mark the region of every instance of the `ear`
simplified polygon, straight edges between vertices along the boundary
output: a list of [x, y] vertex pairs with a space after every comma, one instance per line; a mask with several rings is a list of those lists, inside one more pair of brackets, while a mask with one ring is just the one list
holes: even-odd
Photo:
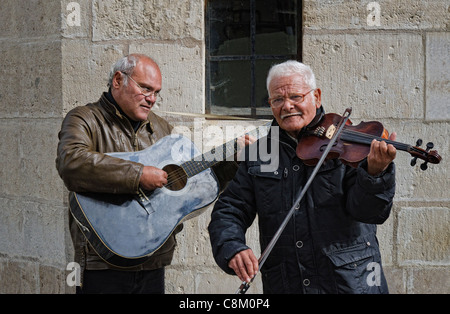
[[124, 81], [122, 73], [120, 71], [116, 71], [118, 72], [115, 72], [114, 77], [113, 75], [112, 86], [113, 88], [118, 89], [122, 84], [123, 86], [123, 81]]
[[321, 90], [322, 89], [318, 88], [314, 91], [313, 97], [314, 95], [315, 101], [316, 108], [320, 108], [321, 106]]

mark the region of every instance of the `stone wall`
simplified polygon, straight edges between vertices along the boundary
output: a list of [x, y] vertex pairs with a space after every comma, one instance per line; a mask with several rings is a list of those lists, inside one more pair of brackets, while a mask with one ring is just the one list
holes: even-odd
[[[164, 110], [203, 113], [205, 96], [204, 0], [102, 1], [98, 0], [22, 1], [4, 0], [0, 12], [0, 52], [2, 59], [0, 82], [0, 129], [2, 134], [0, 172], [0, 293], [72, 293], [74, 289], [66, 284], [67, 266], [72, 260], [72, 246], [67, 227], [67, 192], [55, 169], [57, 136], [63, 116], [73, 107], [97, 100], [106, 88], [107, 75], [113, 62], [123, 55], [134, 52], [147, 53], [160, 64], [164, 80], [159, 107]], [[394, 209], [390, 218], [380, 229], [379, 236], [390, 289], [394, 293], [449, 293], [449, 187], [447, 156], [449, 152], [448, 132], [450, 116], [448, 100], [449, 90], [449, 5], [445, 0], [424, 1], [378, 1], [368, 9], [369, 1], [322, 1], [304, 1], [304, 18], [303, 61], [313, 67], [323, 94], [324, 105], [328, 112], [342, 112], [348, 105], [353, 107], [352, 118], [355, 124], [362, 120], [381, 120], [389, 131], [397, 131], [399, 141], [414, 144], [417, 138], [433, 142], [445, 160], [439, 165], [431, 165], [426, 172], [409, 166], [409, 154], [399, 152], [397, 160], [398, 180]], [[232, 293], [239, 287], [239, 279], [222, 273], [213, 260], [207, 230], [210, 208], [205, 214], [185, 223], [184, 229], [178, 236], [178, 244], [173, 263], [166, 271], [166, 293]], [[255, 225], [248, 233], [249, 242], [259, 256], [257, 229]], [[174, 125], [193, 126], [192, 118], [169, 118]], [[204, 127], [213, 124], [223, 127], [230, 122], [202, 121]], [[248, 293], [261, 293], [259, 278]]]

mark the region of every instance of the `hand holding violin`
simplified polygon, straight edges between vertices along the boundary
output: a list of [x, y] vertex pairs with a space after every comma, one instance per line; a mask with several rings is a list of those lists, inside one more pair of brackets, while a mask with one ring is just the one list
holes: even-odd
[[[378, 141], [374, 139], [371, 144], [369, 153], [367, 157], [367, 161], [368, 167], [367, 172], [372, 176], [376, 176], [385, 171], [391, 162], [395, 159], [396, 155], [396, 148], [392, 144], [388, 144], [384, 141]], [[389, 141], [396, 141], [396, 134], [394, 131], [389, 137]]]

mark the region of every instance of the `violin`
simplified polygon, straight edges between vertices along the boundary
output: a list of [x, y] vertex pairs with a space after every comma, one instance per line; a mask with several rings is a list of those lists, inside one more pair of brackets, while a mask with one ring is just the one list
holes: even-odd
[[[428, 163], [437, 164], [441, 161], [441, 157], [436, 150], [431, 150], [434, 146], [432, 142], [426, 143], [426, 150], [419, 147], [423, 143], [420, 138], [416, 143], [417, 147], [394, 141], [388, 140], [389, 136], [388, 132], [379, 121], [361, 122], [357, 125], [353, 125], [351, 121], [347, 120], [342, 131], [325, 159], [339, 159], [345, 164], [355, 167], [369, 154], [371, 143], [373, 139], [391, 144], [398, 150], [410, 153], [413, 158], [411, 161], [411, 166], [415, 165], [418, 158], [425, 161], [420, 167], [423, 171], [428, 168]], [[313, 166], [317, 164], [323, 152], [336, 131], [339, 124], [342, 120], [342, 116], [333, 113], [324, 114], [319, 122], [305, 131], [303, 135], [299, 140], [296, 151], [297, 155], [306, 165]]]

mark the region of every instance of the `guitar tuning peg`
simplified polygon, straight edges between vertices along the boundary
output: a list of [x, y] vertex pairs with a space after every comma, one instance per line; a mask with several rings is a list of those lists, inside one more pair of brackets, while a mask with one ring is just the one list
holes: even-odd
[[427, 152], [434, 147], [434, 144], [432, 142], [428, 142], [426, 145], [426, 150]]
[[416, 146], [421, 146], [423, 142], [422, 139], [418, 139], [416, 142]]
[[420, 169], [424, 171], [428, 168], [427, 163], [429, 162], [423, 162], [425, 163], [421, 164]]

